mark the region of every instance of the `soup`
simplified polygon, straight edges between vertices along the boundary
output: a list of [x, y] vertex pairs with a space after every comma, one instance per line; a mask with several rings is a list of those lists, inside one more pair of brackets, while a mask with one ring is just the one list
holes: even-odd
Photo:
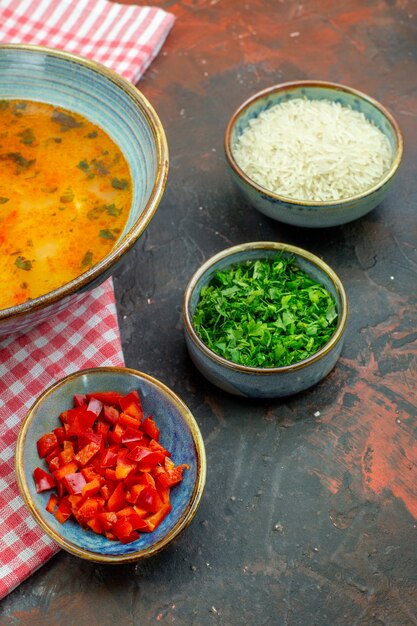
[[0, 99], [0, 309], [16, 305], [50, 292], [77, 277], [102, 259], [115, 244], [126, 224], [132, 197], [132, 184], [129, 167], [121, 151], [105, 131], [78, 114], [40, 102]]

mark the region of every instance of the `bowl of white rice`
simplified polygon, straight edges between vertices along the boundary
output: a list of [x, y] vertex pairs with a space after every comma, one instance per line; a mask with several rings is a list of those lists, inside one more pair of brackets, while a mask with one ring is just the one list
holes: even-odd
[[403, 147], [402, 133], [392, 114], [382, 105], [371, 97], [352, 88], [339, 84], [320, 81], [298, 81], [273, 86], [250, 97], [232, 115], [225, 132], [225, 151], [234, 181], [249, 202], [257, 209], [271, 218], [292, 225], [315, 228], [337, 226], [360, 218], [379, 205], [392, 185], [402, 159]]

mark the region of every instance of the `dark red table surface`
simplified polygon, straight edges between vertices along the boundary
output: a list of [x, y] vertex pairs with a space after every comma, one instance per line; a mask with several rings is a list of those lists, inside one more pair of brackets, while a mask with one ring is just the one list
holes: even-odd
[[[207, 482], [199, 512], [187, 530], [160, 555], [134, 565], [100, 566], [60, 552], [0, 604], [0, 625], [79, 626], [171, 624], [177, 625], [398, 626], [417, 624], [417, 216], [417, 2], [413, 0], [304, 0], [184, 0], [155, 3], [177, 15], [177, 21], [161, 52], [139, 85], [156, 109], [164, 125], [170, 150], [170, 172], [164, 196], [153, 222], [114, 277], [126, 365], [156, 376], [178, 393], [195, 415], [205, 440], [208, 466]], [[245, 401], [222, 392], [204, 380], [191, 363], [185, 349], [181, 317], [182, 294], [188, 279], [201, 262], [224, 247], [252, 240], [277, 240], [299, 245], [324, 258], [343, 279], [350, 303], [350, 317], [343, 354], [334, 371], [318, 386], [296, 397], [271, 401]], [[224, 129], [233, 110], [253, 93], [272, 84], [304, 78], [330, 80], [350, 85], [380, 100], [396, 117], [404, 133], [405, 153], [399, 176], [387, 199], [368, 216], [347, 225], [324, 230], [308, 230], [279, 224], [255, 211], [238, 196], [228, 174], [223, 149]]]

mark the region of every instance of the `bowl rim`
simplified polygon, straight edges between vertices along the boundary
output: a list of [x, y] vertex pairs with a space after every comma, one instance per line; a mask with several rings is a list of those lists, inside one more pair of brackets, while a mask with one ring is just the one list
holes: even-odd
[[[73, 555], [92, 561], [102, 563], [115, 563], [130, 562], [149, 557], [159, 552], [179, 536], [195, 516], [201, 500], [206, 480], [206, 455], [204, 441], [197, 423], [189, 408], [172, 390], [159, 380], [150, 375], [131, 368], [112, 366], [104, 366], [79, 370], [56, 381], [44, 390], [37, 398], [27, 412], [21, 424], [17, 438], [15, 456], [15, 473], [20, 493], [32, 516], [41, 528], [61, 547]], [[194, 444], [196, 453], [197, 475], [193, 490], [187, 507], [170, 532], [153, 545], [135, 552], [121, 555], [103, 554], [80, 547], [56, 532], [39, 513], [34, 504], [27, 482], [24, 469], [25, 465], [24, 450], [28, 429], [34, 418], [36, 410], [41, 406], [44, 400], [69, 381], [85, 376], [93, 375], [99, 372], [129, 374], [155, 385], [162, 394], [172, 402], [183, 418], [191, 434]]]
[[[293, 245], [279, 242], [267, 241], [258, 241], [239, 244], [223, 250], [217, 253], [202, 264], [192, 276], [185, 290], [182, 309], [184, 327], [195, 347], [199, 350], [209, 359], [219, 366], [248, 375], [259, 375], [268, 376], [295, 372], [311, 365], [330, 353], [343, 337], [347, 323], [349, 309], [347, 295], [341, 280], [331, 267], [317, 256], [308, 251]], [[191, 311], [191, 300], [198, 282], [217, 262], [230, 257], [230, 266], [234, 264], [232, 257], [239, 253], [253, 250], [265, 251], [270, 250], [292, 254], [300, 257], [312, 263], [327, 275], [333, 285], [339, 299], [340, 309], [338, 323], [335, 331], [329, 340], [322, 348], [306, 359], [286, 366], [265, 368], [247, 366], [230, 361], [213, 352], [200, 338], [194, 328]], [[261, 253], [258, 258], [263, 258]]]
[[138, 88], [113, 70], [98, 62], [70, 52], [32, 44], [0, 43], [0, 54], [10, 51], [14, 52], [31, 53], [57, 58], [63, 61], [77, 64], [99, 75], [116, 86], [135, 102], [149, 124], [151, 132], [154, 138], [157, 158], [156, 178], [147, 203], [139, 219], [116, 244], [105, 258], [94, 265], [88, 270], [60, 287], [38, 297], [20, 304], [0, 310], [0, 323], [10, 320], [19, 319], [27, 314], [38, 312], [55, 303], [84, 289], [88, 290], [88, 285], [107, 273], [130, 249], [143, 233], [156, 212], [164, 191], [168, 175], [169, 161], [169, 155], [166, 135], [161, 121], [154, 108]]
[[[384, 186], [395, 174], [399, 167], [402, 159], [404, 142], [402, 132], [396, 120], [389, 110], [377, 100], [361, 91], [339, 83], [319, 80], [300, 80], [286, 82], [274, 85], [257, 92], [244, 101], [232, 114], [227, 124], [224, 135], [224, 148], [227, 161], [236, 175], [242, 179], [254, 190], [274, 200], [296, 206], [314, 208], [322, 208], [330, 206], [335, 209], [341, 208], [353, 202], [363, 199]], [[231, 137], [234, 127], [242, 113], [256, 101], [268, 95], [282, 91], [294, 91], [303, 87], [318, 87], [346, 93], [364, 100], [373, 106], [385, 117], [392, 127], [397, 140], [397, 146], [389, 169], [384, 176], [377, 183], [360, 193], [337, 200], [320, 201], [300, 200], [278, 194], [264, 187], [249, 177], [238, 165], [233, 154]]]

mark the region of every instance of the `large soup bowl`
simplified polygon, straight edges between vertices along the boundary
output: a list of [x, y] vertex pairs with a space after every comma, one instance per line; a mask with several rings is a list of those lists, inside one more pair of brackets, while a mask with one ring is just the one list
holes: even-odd
[[99, 262], [69, 282], [50, 292], [18, 305], [0, 310], [0, 335], [22, 332], [54, 316], [75, 300], [84, 298], [89, 291], [109, 277], [117, 265], [144, 232], [155, 213], [164, 191], [168, 170], [168, 150], [164, 129], [153, 107], [137, 88], [116, 73], [93, 61], [82, 58], [76, 55], [42, 47], [16, 44], [2, 44], [0, 48], [0, 99], [32, 100], [47, 103], [80, 114], [104, 130], [119, 147], [128, 163], [133, 184], [132, 200], [126, 225], [111, 251]]

